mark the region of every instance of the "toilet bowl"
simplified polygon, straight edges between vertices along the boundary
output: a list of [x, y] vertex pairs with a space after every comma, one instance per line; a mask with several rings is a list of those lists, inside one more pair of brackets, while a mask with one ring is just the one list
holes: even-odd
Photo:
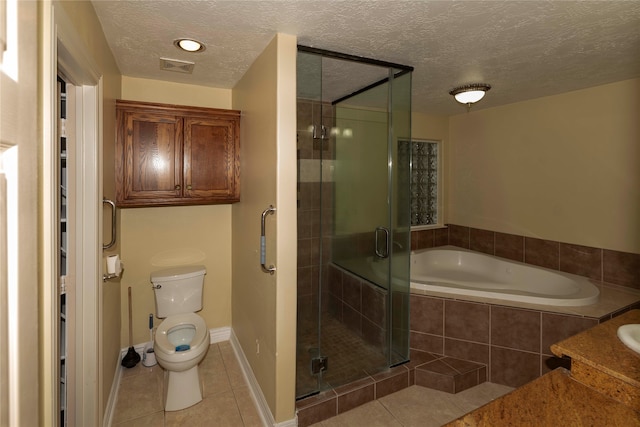
[[164, 405], [166, 411], [173, 411], [183, 409], [193, 405], [202, 400], [202, 387], [198, 373], [198, 364], [203, 360], [210, 345], [210, 333], [203, 318], [194, 313], [184, 313], [168, 316], [157, 328], [154, 341], [154, 350], [157, 361], [165, 370], [164, 377]]
[[201, 265], [179, 266], [152, 272], [150, 278], [156, 304], [156, 316], [163, 320], [156, 330], [154, 341], [154, 352], [158, 363], [164, 370], [164, 403], [165, 411], [174, 411], [184, 409], [202, 401], [202, 384], [199, 379], [198, 364], [203, 360], [210, 345], [210, 335], [204, 319], [197, 314], [203, 307], [203, 288], [206, 269]]

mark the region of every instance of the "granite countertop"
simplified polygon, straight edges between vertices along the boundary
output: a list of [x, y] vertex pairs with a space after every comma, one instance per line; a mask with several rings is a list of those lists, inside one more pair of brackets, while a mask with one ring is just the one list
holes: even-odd
[[461, 417], [444, 427], [496, 426], [501, 425], [524, 426], [609, 426], [640, 426], [640, 414], [629, 407], [589, 388], [572, 378], [569, 371], [563, 368], [559, 368], [553, 371], [474, 411]]
[[571, 357], [571, 371], [559, 368], [468, 414], [446, 425], [449, 426], [533, 425], [548, 426], [568, 425], [575, 426], [640, 426], [640, 355], [627, 348], [617, 337], [617, 330], [620, 325], [640, 322], [640, 310], [633, 310], [551, 346], [553, 353], [558, 357], [566, 356]]
[[633, 387], [640, 388], [640, 354], [636, 353], [624, 345], [617, 337], [617, 329], [621, 326], [627, 324], [640, 323], [640, 310], [632, 310], [551, 346], [552, 351], [557, 357], [570, 356], [573, 362], [578, 362], [602, 372], [628, 384]]

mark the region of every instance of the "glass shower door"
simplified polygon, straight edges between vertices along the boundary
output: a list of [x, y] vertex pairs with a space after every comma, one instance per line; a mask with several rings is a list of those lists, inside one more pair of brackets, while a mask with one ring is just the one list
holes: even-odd
[[301, 398], [325, 389], [342, 385], [408, 360], [409, 225], [410, 217], [409, 185], [410, 157], [404, 156], [397, 140], [410, 138], [410, 73], [404, 75], [397, 69], [371, 62], [345, 59], [343, 54], [336, 56], [298, 51], [298, 322], [296, 396]]
[[394, 70], [394, 74], [390, 79], [391, 100], [390, 105], [391, 118], [390, 149], [391, 175], [389, 190], [391, 196], [390, 211], [392, 236], [390, 262], [390, 323], [389, 327], [390, 339], [389, 367], [409, 360], [409, 344], [410, 328], [409, 321], [411, 228], [411, 98], [412, 76], [411, 72], [398, 72]]
[[319, 367], [314, 368], [311, 364], [320, 357], [320, 317], [321, 303], [320, 286], [322, 271], [322, 242], [319, 238], [322, 234], [320, 218], [322, 210], [322, 169], [321, 165], [322, 131], [322, 56], [298, 52], [297, 63], [297, 144], [298, 179], [297, 186], [298, 233], [297, 293], [296, 398], [314, 394], [321, 390], [322, 376], [316, 371], [320, 371]]
[[410, 152], [405, 152], [398, 140], [410, 140], [410, 106], [411, 74], [390, 67], [385, 81], [338, 104], [336, 110], [336, 126], [340, 131], [336, 144], [335, 187], [335, 233], [333, 243], [333, 263], [347, 270], [346, 275], [354, 274], [361, 280], [362, 334], [366, 341], [378, 348], [385, 363], [380, 364], [377, 357], [368, 356], [371, 363], [365, 366], [368, 372], [383, 369], [408, 360], [409, 317], [410, 215]]

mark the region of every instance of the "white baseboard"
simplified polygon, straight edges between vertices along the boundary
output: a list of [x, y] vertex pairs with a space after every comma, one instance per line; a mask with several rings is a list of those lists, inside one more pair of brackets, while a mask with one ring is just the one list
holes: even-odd
[[298, 426], [297, 415], [295, 418], [290, 420], [275, 424], [274, 423], [274, 427], [296, 427]]
[[230, 342], [237, 358], [246, 381], [249, 387], [252, 397], [257, 408], [262, 421], [265, 426], [284, 427], [298, 427], [297, 416], [292, 419], [280, 423], [276, 423], [265, 397], [254, 374], [238, 340], [232, 329], [231, 331]]
[[231, 327], [220, 327], [222, 328], [210, 329], [210, 337], [211, 343], [215, 343], [222, 342], [230, 340], [232, 330]]
[[115, 407], [117, 402], [117, 398], [122, 372], [121, 360], [123, 355], [122, 355], [117, 359], [116, 363], [116, 367], [111, 389], [105, 411], [103, 419], [103, 427], [111, 427], [112, 422], [115, 411]]
[[255, 404], [257, 408], [264, 426], [273, 426], [276, 424], [265, 397], [255, 377], [248, 361], [236, 336], [232, 330], [230, 341], [248, 386]]

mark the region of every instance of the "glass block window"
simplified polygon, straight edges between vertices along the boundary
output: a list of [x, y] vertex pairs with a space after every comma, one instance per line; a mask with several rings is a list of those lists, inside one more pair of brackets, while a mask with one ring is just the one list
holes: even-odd
[[439, 188], [440, 141], [411, 140], [412, 155], [411, 180], [411, 226], [434, 225], [438, 224], [438, 198]]

